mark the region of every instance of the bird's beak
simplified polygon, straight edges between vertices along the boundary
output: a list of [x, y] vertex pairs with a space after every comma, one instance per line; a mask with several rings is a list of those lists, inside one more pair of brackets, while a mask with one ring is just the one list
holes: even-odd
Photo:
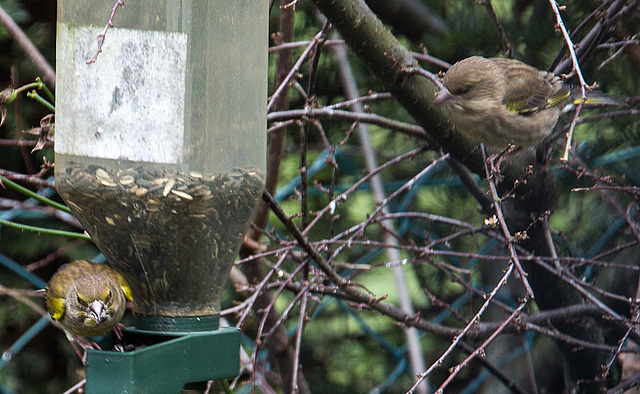
[[449, 91], [448, 89], [444, 88], [444, 89], [438, 92], [434, 101], [434, 105], [441, 105], [453, 99], [454, 97]]
[[97, 300], [95, 300], [89, 305], [89, 309], [95, 320], [97, 324], [98, 324], [105, 320], [106, 316], [105, 309], [105, 307], [103, 303]]

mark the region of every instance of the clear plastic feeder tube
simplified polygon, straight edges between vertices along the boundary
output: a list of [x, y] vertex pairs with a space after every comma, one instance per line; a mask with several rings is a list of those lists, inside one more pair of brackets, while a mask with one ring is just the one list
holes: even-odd
[[118, 9], [96, 61], [88, 62], [97, 52], [99, 39], [116, 1], [92, 0], [58, 0], [55, 173], [56, 188], [112, 265], [124, 274], [132, 286], [136, 314], [143, 316], [199, 317], [219, 314], [221, 291], [263, 189], [266, 145], [267, 49], [268, 20], [267, 2], [260, 0], [135, 0]]

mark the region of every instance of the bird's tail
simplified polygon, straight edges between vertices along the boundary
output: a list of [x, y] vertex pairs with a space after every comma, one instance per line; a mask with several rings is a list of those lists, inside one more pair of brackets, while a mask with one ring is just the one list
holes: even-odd
[[622, 106], [626, 106], [628, 105], [624, 99], [617, 98], [609, 96], [602, 92], [596, 90], [590, 91], [586, 91], [586, 100], [583, 101], [582, 92], [580, 88], [574, 87], [571, 92], [568, 105], [563, 108], [563, 112], [567, 112], [578, 106], [581, 102], [585, 105], [592, 106], [607, 105]]

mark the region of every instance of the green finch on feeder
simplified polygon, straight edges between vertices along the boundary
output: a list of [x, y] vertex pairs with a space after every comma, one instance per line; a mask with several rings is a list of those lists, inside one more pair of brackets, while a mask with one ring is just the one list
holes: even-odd
[[131, 289], [123, 276], [118, 271], [106, 265], [80, 260], [62, 266], [51, 278], [45, 290], [46, 306], [52, 318], [60, 323], [72, 343], [76, 342], [85, 350], [89, 347], [96, 347], [93, 343], [83, 341], [80, 337], [88, 337], [104, 335], [113, 330], [123, 317], [126, 307], [126, 300], [132, 301], [132, 294]]
[[[552, 73], [539, 70], [517, 60], [501, 58], [486, 58], [474, 56], [462, 60], [453, 65], [446, 73], [443, 79], [444, 90], [438, 93], [434, 103], [445, 105], [455, 129], [473, 142], [495, 147], [505, 147], [510, 143], [523, 147], [534, 146], [550, 135], [561, 113], [565, 112], [582, 102], [579, 89], [573, 89]], [[612, 98], [599, 92], [587, 92], [586, 104], [627, 105], [621, 100]]]

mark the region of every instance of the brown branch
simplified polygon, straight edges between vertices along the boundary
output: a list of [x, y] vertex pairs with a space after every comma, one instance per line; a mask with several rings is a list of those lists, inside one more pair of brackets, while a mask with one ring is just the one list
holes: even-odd
[[20, 46], [38, 69], [43, 73], [43, 79], [54, 87], [55, 87], [56, 78], [55, 71], [44, 57], [18, 25], [1, 6], [0, 9], [0, 22], [5, 26], [9, 33]]
[[487, 347], [515, 318], [519, 316], [519, 315], [526, 305], [526, 303], [521, 303], [517, 309], [506, 319], [502, 322], [498, 328], [478, 347], [461, 363], [453, 367], [453, 371], [441, 385], [438, 389], [438, 392], [444, 392], [444, 390], [467, 364], [472, 360], [482, 355]]
[[476, 4], [480, 5], [485, 7], [490, 18], [493, 22], [495, 26], [502, 43], [503, 55], [510, 58], [514, 56], [514, 49], [501, 24], [493, 8], [491, 0], [476, 0]]
[[[507, 240], [509, 252], [512, 258], [512, 262], [515, 266], [519, 274], [527, 295], [527, 300], [534, 297], [534, 293], [527, 279], [528, 275], [523, 268], [515, 248], [515, 244], [516, 238], [512, 236], [504, 216], [502, 209], [502, 197], [498, 195], [496, 180], [500, 175], [499, 173], [489, 169], [494, 167], [493, 162], [494, 158], [489, 158], [485, 160], [485, 171], [489, 187], [493, 202], [493, 207], [505, 239]], [[483, 153], [486, 157], [483, 144], [482, 148]], [[491, 165], [488, 164], [491, 160]]]
[[115, 4], [111, 11], [110, 16], [104, 29], [102, 33], [98, 35], [99, 40], [98, 43], [98, 47], [96, 52], [94, 56], [90, 59], [86, 60], [87, 64], [95, 63], [99, 54], [102, 52], [102, 48], [105, 41], [106, 35], [108, 29], [114, 27], [113, 20], [117, 11], [119, 7], [124, 7], [124, 0], [116, 0]]
[[310, 108], [306, 109], [297, 109], [270, 113], [267, 118], [269, 122], [276, 122], [294, 119], [301, 119], [305, 118], [314, 119], [323, 119], [344, 121], [359, 122], [376, 125], [393, 130], [415, 137], [422, 139], [427, 138], [427, 134], [422, 127], [391, 119], [375, 114], [359, 113], [341, 110], [336, 110], [329, 108]]
[[[289, 388], [295, 373], [290, 368], [294, 364], [295, 354], [288, 341], [287, 333], [278, 323], [280, 316], [273, 308], [263, 313], [272, 302], [272, 295], [267, 292], [258, 292], [252, 306], [259, 314], [264, 313], [267, 319], [264, 325], [268, 328], [277, 327], [267, 344], [271, 356], [277, 365], [283, 381], [282, 387]], [[286, 126], [269, 133], [268, 138], [267, 168], [266, 175], [266, 190], [274, 192], [278, 184], [280, 173], [280, 167], [283, 160]], [[292, 66], [292, 49], [279, 50], [276, 67], [275, 84], [280, 93], [271, 97], [270, 103], [277, 112], [289, 109], [289, 73], [294, 70]], [[292, 42], [293, 38], [295, 15], [295, 8], [286, 6], [288, 0], [281, 0], [281, 6], [279, 24], [280, 31], [275, 37], [278, 43]], [[258, 207], [254, 216], [255, 226], [247, 232], [249, 238], [256, 241], [261, 237], [263, 230], [266, 226], [269, 215], [269, 206], [261, 202]], [[249, 283], [267, 283], [268, 278], [264, 271], [262, 264], [262, 259], [257, 259], [243, 265]], [[302, 373], [299, 373], [297, 383], [300, 393], [311, 393]], [[243, 257], [251, 255], [254, 251], [243, 246], [239, 254]], [[305, 54], [300, 60], [307, 59]]]
[[[324, 257], [308, 241], [306, 237], [298, 228], [292, 220], [282, 209], [267, 191], [263, 195], [263, 200], [267, 202], [276, 216], [287, 228], [297, 241], [299, 246], [303, 248], [332, 282], [348, 295], [362, 303], [368, 305], [373, 309], [393, 318], [398, 321], [413, 325], [418, 328], [425, 329], [440, 335], [451, 336], [455, 331], [421, 319], [417, 316], [410, 316], [403, 313], [398, 309], [386, 303], [382, 302], [373, 296], [357, 289], [354, 283], [342, 277], [329, 265]], [[420, 324], [416, 324], [419, 320]]]

